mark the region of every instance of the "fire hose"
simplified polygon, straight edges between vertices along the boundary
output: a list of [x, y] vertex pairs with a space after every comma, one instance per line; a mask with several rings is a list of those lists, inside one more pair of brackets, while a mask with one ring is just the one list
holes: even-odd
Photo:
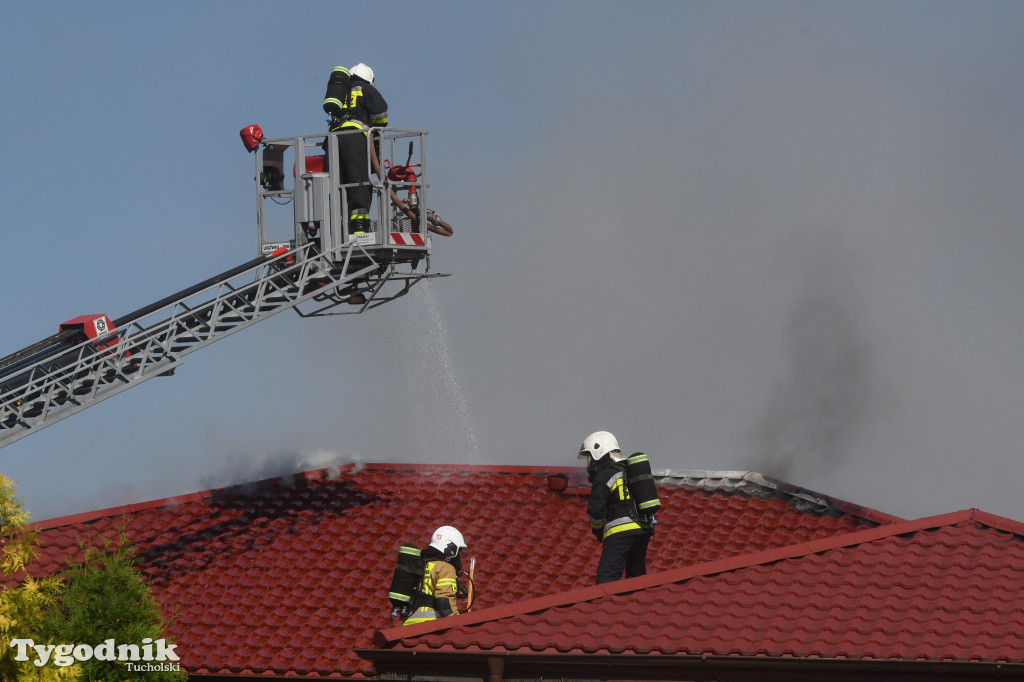
[[[410, 183], [405, 186], [407, 193], [406, 201], [400, 198], [393, 187], [389, 187], [390, 196], [395, 205], [415, 224], [419, 219], [418, 196], [416, 182], [422, 173], [415, 170], [421, 164], [412, 164], [413, 145], [410, 141], [409, 150], [409, 155], [405, 164], [392, 166], [385, 159], [386, 176], [389, 181], [400, 183]], [[427, 209], [425, 216], [429, 231], [442, 236], [452, 236], [454, 231], [452, 227], [431, 209]], [[372, 158], [375, 170], [380, 178], [380, 167], [375, 153]]]
[[475, 558], [471, 558], [469, 571], [462, 571], [458, 577], [466, 577], [468, 581], [468, 586], [464, 586], [461, 582], [458, 583], [457, 594], [457, 598], [465, 599], [466, 603], [465, 612], [470, 612], [475, 601], [476, 591], [474, 579], [475, 565]]

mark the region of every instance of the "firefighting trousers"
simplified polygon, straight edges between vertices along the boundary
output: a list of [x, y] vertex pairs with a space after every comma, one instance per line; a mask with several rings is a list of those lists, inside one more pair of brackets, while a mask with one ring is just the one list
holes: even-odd
[[357, 186], [346, 188], [349, 213], [354, 213], [356, 209], [362, 209], [359, 213], [367, 213], [370, 207], [372, 194], [368, 168], [367, 139], [366, 134], [345, 134], [339, 136], [340, 175], [342, 184], [361, 183]]
[[646, 575], [646, 554], [651, 535], [645, 533], [623, 536], [613, 536], [604, 540], [602, 552], [597, 571], [597, 585], [622, 579], [625, 570], [625, 577], [629, 578]]

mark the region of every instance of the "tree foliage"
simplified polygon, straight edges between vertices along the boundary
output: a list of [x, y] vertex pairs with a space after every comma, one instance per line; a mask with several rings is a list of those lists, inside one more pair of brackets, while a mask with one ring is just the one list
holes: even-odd
[[[83, 559], [61, 571], [65, 586], [58, 602], [48, 609], [41, 628], [41, 637], [47, 642], [79, 642], [97, 645], [112, 638], [118, 644], [140, 644], [146, 641], [157, 642], [168, 624], [163, 618], [161, 610], [135, 565], [135, 548], [127, 542], [122, 529], [116, 545], [112, 547], [108, 539], [101, 549], [89, 543], [82, 543]], [[177, 670], [131, 670], [126, 662], [91, 659], [80, 663], [85, 680], [148, 680], [175, 681], [188, 679], [185, 673]]]
[[15, 639], [36, 639], [46, 611], [56, 605], [61, 589], [59, 577], [49, 576], [37, 579], [28, 573], [27, 567], [36, 556], [36, 531], [27, 527], [29, 516], [21, 500], [16, 497], [16, 487], [13, 481], [4, 474], [0, 474], [0, 543], [2, 550], [0, 569], [6, 584], [19, 573], [22, 577], [19, 586], [0, 586], [0, 679], [22, 682], [34, 681], [45, 682], [79, 679], [80, 669], [78, 664], [61, 668], [35, 666], [31, 660], [15, 661], [16, 651], [8, 645]]
[[91, 659], [67, 665], [36, 665], [37, 655], [31, 648], [27, 649], [27, 660], [16, 661], [17, 649], [9, 645], [14, 640], [32, 640], [35, 644], [50, 645], [86, 644], [94, 648], [108, 640], [121, 644], [143, 645], [150, 642], [153, 650], [167, 624], [145, 581], [135, 567], [135, 549], [127, 541], [122, 528], [116, 543], [105, 540], [101, 549], [90, 541], [80, 542], [82, 559], [67, 566], [59, 575], [38, 578], [29, 574], [30, 563], [37, 557], [36, 544], [38, 532], [28, 526], [29, 515], [16, 493], [14, 482], [0, 473], [0, 571], [4, 580], [0, 588], [0, 680], [12, 682], [53, 682], [88, 681], [119, 682], [141, 680], [179, 682], [187, 679], [185, 673], [175, 670], [131, 669], [126, 662]]

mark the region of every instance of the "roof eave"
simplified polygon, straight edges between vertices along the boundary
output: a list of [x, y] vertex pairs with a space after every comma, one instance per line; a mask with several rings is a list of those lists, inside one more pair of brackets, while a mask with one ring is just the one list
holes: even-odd
[[379, 674], [413, 675], [412, 680], [443, 674], [446, 678], [488, 679], [496, 664], [500, 665], [504, 677], [514, 678], [528, 675], [567, 676], [577, 679], [602, 679], [624, 676], [634, 679], [701, 679], [738, 677], [752, 682], [775, 680], [848, 682], [860, 682], [869, 674], [873, 682], [950, 679], [1024, 678], [1024, 664], [1003, 662], [910, 660], [900, 659], [846, 659], [807, 657], [633, 654], [598, 653], [594, 654], [434, 650], [355, 649], [358, 655], [373, 662]]

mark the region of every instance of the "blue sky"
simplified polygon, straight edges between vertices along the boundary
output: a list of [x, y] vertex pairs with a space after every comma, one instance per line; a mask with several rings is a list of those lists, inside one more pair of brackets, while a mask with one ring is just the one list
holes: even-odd
[[115, 318], [256, 256], [252, 163], [236, 133], [251, 122], [278, 136], [322, 131], [321, 97], [331, 67], [366, 62], [374, 68], [394, 126], [427, 129], [432, 205], [457, 228], [455, 238], [435, 241], [434, 269], [453, 274], [366, 315], [309, 320], [285, 313], [188, 357], [173, 378], [150, 381], [1, 450], [0, 462], [37, 519], [179, 494], [342, 461], [398, 461], [573, 465], [577, 443], [591, 430], [612, 429], [628, 451], [645, 450], [659, 469], [754, 469], [814, 490], [910, 518], [973, 507], [1024, 520], [1016, 483], [1024, 434], [1024, 364], [1019, 357], [1024, 328], [1024, 201], [1019, 190], [1024, 157], [1021, 4], [986, 2], [393, 2], [380, 7], [344, 2], [21, 3], [5, 9], [0, 35], [3, 149], [0, 213], [6, 244], [4, 355], [47, 336], [65, 319], [99, 311]]

